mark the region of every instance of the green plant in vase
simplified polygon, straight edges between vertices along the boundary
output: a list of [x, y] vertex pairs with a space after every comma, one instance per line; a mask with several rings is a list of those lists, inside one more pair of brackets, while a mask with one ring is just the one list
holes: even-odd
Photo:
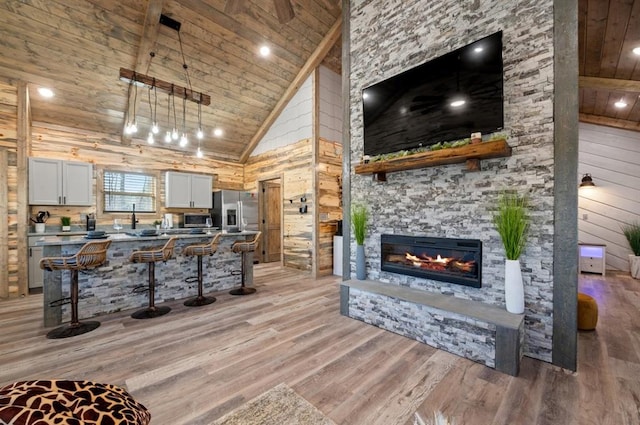
[[505, 298], [507, 311], [513, 313], [520, 314], [524, 312], [524, 290], [519, 259], [524, 250], [529, 226], [529, 218], [528, 214], [529, 204], [527, 195], [503, 192], [500, 196], [498, 202], [498, 207], [493, 216], [493, 222], [502, 240], [506, 255], [505, 268]]
[[629, 254], [630, 271], [633, 278], [640, 279], [640, 223], [636, 222], [635, 223], [629, 224], [622, 226], [622, 230], [633, 252], [633, 254]]
[[357, 245], [356, 256], [356, 275], [357, 279], [362, 280], [366, 279], [366, 267], [364, 253], [364, 243], [366, 231], [366, 227], [368, 218], [368, 212], [365, 206], [361, 205], [353, 205], [351, 213], [351, 225], [353, 229]]
[[66, 216], [62, 216], [60, 219], [62, 228], [62, 231], [70, 231], [71, 222], [71, 218]]

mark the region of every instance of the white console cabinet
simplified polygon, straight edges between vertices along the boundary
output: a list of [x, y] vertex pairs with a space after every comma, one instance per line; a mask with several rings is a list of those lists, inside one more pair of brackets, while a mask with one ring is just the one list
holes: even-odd
[[598, 273], [604, 276], [606, 271], [606, 245], [602, 244], [595, 244], [579, 243], [580, 272]]

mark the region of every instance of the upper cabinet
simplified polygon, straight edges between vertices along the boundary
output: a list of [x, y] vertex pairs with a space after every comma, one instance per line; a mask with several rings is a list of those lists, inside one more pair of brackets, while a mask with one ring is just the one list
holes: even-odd
[[174, 172], [167, 172], [165, 188], [166, 192], [166, 208], [212, 208], [212, 176]]
[[89, 163], [66, 161], [43, 158], [29, 158], [29, 203], [33, 205], [56, 205], [79, 206], [89, 206], [93, 204], [93, 165]]

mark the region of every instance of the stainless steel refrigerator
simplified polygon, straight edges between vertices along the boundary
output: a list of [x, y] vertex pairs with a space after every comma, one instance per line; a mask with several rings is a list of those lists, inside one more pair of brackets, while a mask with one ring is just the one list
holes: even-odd
[[259, 230], [258, 221], [258, 198], [257, 193], [253, 192], [222, 190], [213, 192], [213, 208], [211, 211], [213, 218], [213, 226], [225, 230], [236, 230], [234, 229], [255, 231]]

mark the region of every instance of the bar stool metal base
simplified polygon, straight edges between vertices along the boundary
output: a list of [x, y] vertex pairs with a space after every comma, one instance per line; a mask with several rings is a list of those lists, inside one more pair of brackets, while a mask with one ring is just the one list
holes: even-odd
[[249, 295], [255, 293], [256, 293], [256, 289], [250, 287], [242, 286], [242, 287], [234, 289], [229, 292], [229, 294], [234, 295]]
[[96, 329], [100, 326], [100, 322], [96, 321], [85, 321], [87, 322], [72, 323], [61, 326], [48, 332], [46, 336], [49, 339], [58, 339], [72, 337], [80, 335], [86, 333], [90, 332]]
[[171, 308], [167, 306], [155, 307], [155, 306], [139, 310], [131, 314], [131, 317], [135, 319], [149, 319], [161, 316], [166, 314], [170, 312]]
[[215, 302], [217, 298], [213, 297], [211, 297], [199, 296], [192, 299], [188, 300], [183, 303], [183, 305], [190, 307], [197, 307], [211, 304]]

